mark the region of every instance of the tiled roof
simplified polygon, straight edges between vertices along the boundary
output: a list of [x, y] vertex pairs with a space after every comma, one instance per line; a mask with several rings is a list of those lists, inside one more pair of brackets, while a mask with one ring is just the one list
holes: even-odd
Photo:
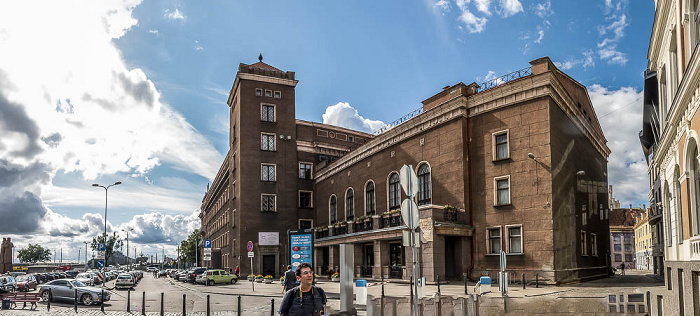
[[250, 67], [265, 69], [269, 70], [282, 72], [282, 70], [276, 68], [265, 63], [261, 62], [256, 62], [258, 63], [251, 64]]
[[618, 209], [612, 209], [609, 214], [609, 227], [620, 226], [624, 226], [632, 228], [635, 224], [635, 217], [644, 212], [643, 210], [639, 209], [633, 209], [622, 208]]

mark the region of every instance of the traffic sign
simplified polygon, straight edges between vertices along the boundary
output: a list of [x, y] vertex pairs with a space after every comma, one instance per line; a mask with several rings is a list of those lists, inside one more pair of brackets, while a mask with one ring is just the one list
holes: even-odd
[[249, 258], [253, 258], [254, 256], [254, 252], [250, 251], [249, 253], [248, 251], [248, 256]]
[[[413, 232], [404, 230], [402, 231], [403, 237], [403, 245], [407, 247], [411, 247], [412, 246], [416, 248], [420, 248], [420, 233], [418, 232]], [[413, 245], [411, 245], [410, 235], [411, 233], [414, 235], [413, 240]]]
[[105, 267], [105, 263], [104, 260], [97, 260], [96, 264], [97, 268], [100, 268], [101, 269]]
[[107, 258], [106, 257], [105, 251], [98, 251], [98, 258], [103, 260]]
[[253, 251], [253, 243], [252, 241], [248, 241], [247, 245], [247, 249], [249, 252]]
[[400, 184], [405, 194], [410, 197], [414, 197], [418, 192], [418, 181], [417, 176], [415, 172], [412, 167], [408, 165], [404, 165], [400, 171]]
[[204, 254], [203, 257], [203, 261], [211, 261], [211, 254]]
[[401, 205], [401, 214], [403, 219], [405, 223], [409, 229], [413, 230], [418, 227], [419, 219], [418, 211], [418, 207], [415, 202], [411, 199], [407, 198], [408, 199], [404, 199]]
[[105, 243], [99, 243], [98, 242], [97, 251], [106, 251], [106, 247]]
[[210, 248], [204, 248], [203, 250], [203, 254], [206, 255], [211, 255], [212, 251], [212, 249]]
[[208, 239], [205, 239], [203, 242], [203, 248], [211, 248], [212, 246], [212, 241]]

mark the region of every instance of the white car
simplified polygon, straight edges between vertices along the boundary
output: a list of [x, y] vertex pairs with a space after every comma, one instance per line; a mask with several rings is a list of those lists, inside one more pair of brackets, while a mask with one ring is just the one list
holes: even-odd
[[146, 270], [146, 272], [154, 272], [159, 270], [155, 267], [148, 267]]
[[115, 288], [119, 289], [120, 288], [126, 288], [128, 289], [133, 287], [135, 283], [135, 279], [134, 278], [131, 274], [127, 273], [123, 273], [118, 275], [115, 282]]
[[88, 273], [80, 273], [76, 276], [76, 280], [79, 281], [84, 284], [89, 286], [93, 286], [94, 284], [94, 277], [92, 274]]

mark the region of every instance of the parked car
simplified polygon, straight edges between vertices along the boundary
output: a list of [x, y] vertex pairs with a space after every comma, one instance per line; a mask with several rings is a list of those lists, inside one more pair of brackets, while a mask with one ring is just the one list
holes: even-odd
[[123, 273], [118, 276], [115, 282], [115, 287], [116, 289], [123, 288], [128, 288], [126, 289], [132, 288], [135, 284], [136, 282], [132, 274], [127, 273]]
[[220, 284], [222, 283], [226, 284], [231, 283], [229, 284], [234, 284], [239, 280], [235, 275], [231, 274], [224, 270], [216, 269], [211, 269], [213, 270], [208, 270], [202, 273], [197, 279], [197, 283], [200, 283], [208, 285]]
[[37, 281], [35, 276], [33, 275], [21, 275], [15, 279], [17, 284], [17, 289], [21, 291], [37, 290]]
[[41, 286], [39, 292], [41, 297], [44, 301], [63, 300], [75, 301], [75, 291], [77, 288], [77, 297], [79, 302], [85, 305], [90, 305], [98, 303], [102, 301], [109, 301], [111, 297], [111, 292], [104, 290], [104, 297], [102, 297], [103, 289], [95, 287], [91, 287], [86, 285], [81, 282], [74, 279], [62, 279], [49, 282]]
[[80, 272], [75, 270], [69, 270], [71, 271], [66, 271], [65, 274], [70, 278], [76, 278], [77, 275], [81, 273]]
[[168, 271], [166, 270], [160, 270], [158, 273], [159, 276], [166, 276], [168, 275]]
[[159, 270], [155, 267], [147, 267], [146, 272], [154, 272]]
[[9, 276], [0, 276], [0, 292], [12, 292], [17, 291], [17, 285], [16, 281], [13, 277]]
[[26, 272], [9, 272], [9, 275], [15, 278], [16, 278], [21, 275], [26, 275]]
[[75, 279], [86, 285], [91, 286], [95, 285], [95, 279], [94, 275], [88, 272], [83, 272], [85, 273], [79, 273], [76, 277]]
[[202, 267], [198, 268], [194, 268], [188, 271], [187, 278], [187, 282], [191, 283], [195, 283], [196, 277], [202, 273], [207, 270], [207, 268], [203, 268]]

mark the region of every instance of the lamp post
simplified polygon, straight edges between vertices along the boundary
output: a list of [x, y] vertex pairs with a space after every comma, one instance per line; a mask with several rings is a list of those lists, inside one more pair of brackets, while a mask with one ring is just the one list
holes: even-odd
[[[92, 184], [93, 187], [101, 187], [105, 189], [105, 207], [104, 226], [104, 230], [103, 241], [106, 247], [107, 241], [107, 236], [106, 232], [107, 226], [107, 203], [108, 189], [113, 186], [120, 185], [121, 183], [122, 182], [118, 181], [113, 184], [106, 186], [105, 186], [95, 183]], [[108, 265], [107, 264], [105, 256], [105, 261], [104, 266]], [[102, 282], [102, 287], [104, 287], [104, 282]], [[104, 270], [104, 267], [101, 269]]]
[[129, 262], [129, 231], [135, 231], [133, 230], [135, 229], [131, 228], [127, 230], [124, 229], [120, 230], [126, 232], [127, 236], [126, 238], [127, 244], [127, 266], [128, 264], [127, 270], [130, 271], [130, 268], [131, 266]]

